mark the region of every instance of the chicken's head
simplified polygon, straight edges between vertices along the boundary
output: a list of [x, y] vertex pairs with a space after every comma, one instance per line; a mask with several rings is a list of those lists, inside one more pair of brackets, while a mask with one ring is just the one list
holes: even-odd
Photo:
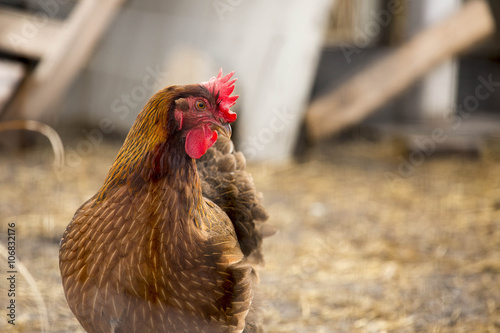
[[231, 133], [230, 123], [236, 120], [237, 115], [229, 109], [235, 102], [239, 96], [235, 95], [231, 97], [236, 79], [231, 79], [235, 71], [223, 76], [221, 68], [217, 76], [199, 85], [201, 94], [191, 95], [176, 100], [175, 109], [175, 119], [178, 125], [178, 129], [186, 139], [185, 144], [185, 152], [192, 158], [200, 158], [216, 141], [218, 137], [218, 132], [223, 135], [230, 137]]

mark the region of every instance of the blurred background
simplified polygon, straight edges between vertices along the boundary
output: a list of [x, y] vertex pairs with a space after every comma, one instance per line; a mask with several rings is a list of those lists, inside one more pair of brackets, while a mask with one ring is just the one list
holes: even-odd
[[[500, 332], [500, 41], [499, 34], [500, 4], [494, 0], [322, 0], [306, 1], [184, 0], [0, 0], [0, 268], [0, 330], [10, 332], [79, 332], [83, 331], [67, 306], [61, 286], [58, 265], [59, 239], [77, 208], [98, 191], [131, 125], [149, 97], [164, 86], [207, 81], [222, 68], [225, 73], [236, 70], [238, 99], [234, 138], [237, 148], [246, 154], [248, 167], [270, 213], [270, 222], [280, 232], [265, 242], [266, 265], [261, 269], [261, 288], [266, 332]], [[7, 236], [10, 222], [15, 224], [17, 263], [16, 326], [8, 324]]]

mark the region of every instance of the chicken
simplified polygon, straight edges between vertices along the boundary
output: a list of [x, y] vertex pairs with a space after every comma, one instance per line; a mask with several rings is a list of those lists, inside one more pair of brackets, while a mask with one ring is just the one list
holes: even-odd
[[242, 154], [234, 151], [232, 142], [227, 138], [231, 133], [230, 123], [236, 120], [236, 114], [229, 109], [239, 96], [231, 96], [234, 89], [233, 72], [223, 77], [221, 70], [217, 76], [202, 84], [168, 87], [156, 93], [139, 114], [113, 164], [101, 189], [78, 209], [62, 237], [59, 258], [63, 286], [68, 305], [85, 330], [89, 332], [256, 332], [260, 330], [259, 317], [253, 298], [257, 276], [255, 265], [261, 262], [262, 222], [268, 219], [250, 175], [245, 172], [245, 160]]

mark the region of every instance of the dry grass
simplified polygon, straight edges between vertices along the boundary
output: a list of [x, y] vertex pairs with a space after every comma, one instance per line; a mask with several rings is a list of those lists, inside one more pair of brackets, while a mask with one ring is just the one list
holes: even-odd
[[[260, 164], [250, 166], [258, 187], [263, 191], [273, 224], [281, 231], [265, 243], [267, 264], [261, 273], [260, 293], [264, 301], [266, 329], [270, 332], [500, 332], [500, 176], [500, 166], [493, 158], [473, 160], [458, 156], [428, 158], [408, 178], [396, 176], [399, 161], [391, 143], [356, 142], [332, 145], [312, 152], [305, 162], [278, 166]], [[24, 263], [33, 276], [46, 304], [51, 332], [82, 331], [66, 305], [60, 282], [57, 260], [59, 238], [75, 210], [98, 189], [119, 147], [119, 143], [106, 141], [57, 177], [52, 167], [52, 153], [47, 149], [30, 150], [21, 154], [3, 153], [0, 162], [0, 243], [5, 246], [7, 222], [16, 222], [18, 259]], [[25, 332], [40, 332], [41, 322], [33, 291], [22, 276], [18, 276], [16, 301], [18, 305], [15, 328], [7, 324], [4, 309], [0, 321], [0, 331]], [[7, 301], [6, 262], [0, 258], [0, 303], [3, 310]], [[68, 145], [74, 148], [77, 143], [69, 141]]]

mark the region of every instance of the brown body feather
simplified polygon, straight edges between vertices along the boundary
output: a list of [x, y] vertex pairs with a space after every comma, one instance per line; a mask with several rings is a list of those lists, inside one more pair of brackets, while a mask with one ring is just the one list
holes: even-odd
[[258, 324], [247, 322], [253, 299], [254, 270], [249, 264], [248, 255], [260, 259], [261, 236], [256, 221], [264, 221], [267, 216], [260, 203], [249, 175], [244, 172], [244, 156], [233, 152], [231, 141], [221, 140], [197, 163], [182, 151], [184, 139], [176, 134], [172, 108], [175, 100], [191, 94], [199, 94], [210, 98], [210, 94], [198, 85], [166, 88], [153, 97], [138, 117], [115, 161], [101, 190], [78, 209], [62, 237], [60, 253], [60, 267], [64, 289], [69, 306], [87, 332], [243, 332], [258, 331]]
[[268, 216], [261, 202], [261, 195], [256, 191], [251, 175], [245, 171], [246, 163], [244, 155], [240, 152], [235, 152], [233, 144], [228, 138], [220, 138], [216, 144], [201, 158], [197, 162], [198, 170], [202, 183], [203, 195], [218, 205], [230, 218], [234, 226], [243, 254], [247, 257], [252, 257], [253, 261], [262, 262], [261, 248], [262, 240], [261, 226], [260, 222], [266, 221]]

